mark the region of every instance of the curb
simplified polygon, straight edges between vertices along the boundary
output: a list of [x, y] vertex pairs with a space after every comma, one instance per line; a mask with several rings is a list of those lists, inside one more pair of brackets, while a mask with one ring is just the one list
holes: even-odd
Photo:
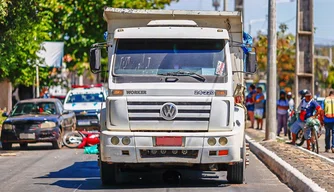
[[246, 134], [246, 139], [249, 144], [250, 149], [261, 161], [265, 163], [270, 170], [274, 173], [279, 176], [282, 181], [290, 187], [293, 191], [308, 192], [326, 192], [326, 190], [322, 188], [313, 181], [304, 175], [296, 169], [276, 155], [276, 154], [270, 151], [263, 146], [253, 140]]

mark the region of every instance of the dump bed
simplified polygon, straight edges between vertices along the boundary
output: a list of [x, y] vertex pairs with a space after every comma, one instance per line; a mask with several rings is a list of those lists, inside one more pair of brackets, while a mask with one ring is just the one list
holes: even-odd
[[173, 10], [145, 10], [127, 9], [111, 8], [107, 7], [104, 11], [104, 17], [108, 24], [108, 32], [111, 39], [116, 28], [120, 28], [135, 27], [145, 27], [152, 20], [192, 20], [196, 22], [199, 27], [222, 28], [227, 29], [232, 36], [229, 37], [233, 39], [233, 41], [241, 42], [242, 38], [242, 25], [241, 14], [238, 12], [232, 12], [210, 11], [195, 11]]
[[[108, 24], [108, 42], [112, 43], [114, 32], [117, 28], [140, 27], [146, 27], [148, 23], [152, 20], [192, 20], [196, 22], [199, 27], [220, 28], [226, 29], [229, 31], [230, 41], [238, 42], [242, 42], [242, 34], [243, 30], [242, 25], [242, 16], [240, 12], [212, 11], [203, 11], [181, 10], [153, 10], [131, 9], [125, 9], [105, 7], [104, 12], [104, 17]], [[233, 65], [233, 70], [242, 71], [243, 67], [242, 60], [242, 52], [240, 48], [231, 47], [231, 58]], [[238, 75], [234, 75], [234, 82], [242, 83], [243, 76], [239, 73]]]

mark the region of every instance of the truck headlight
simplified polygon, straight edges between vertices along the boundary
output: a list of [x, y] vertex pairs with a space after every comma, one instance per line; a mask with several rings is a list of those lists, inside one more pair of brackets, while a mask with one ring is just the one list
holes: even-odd
[[226, 137], [220, 137], [219, 141], [220, 145], [224, 146], [225, 145], [226, 145], [228, 141]]
[[119, 138], [117, 136], [113, 136], [111, 139], [111, 143], [114, 145], [118, 145], [119, 143]]
[[122, 140], [123, 145], [129, 145], [130, 143], [130, 138], [128, 137], [123, 137]]
[[11, 130], [15, 127], [13, 125], [9, 124], [3, 124], [4, 131], [5, 130]]
[[51, 121], [46, 121], [40, 124], [39, 125], [40, 128], [52, 128], [56, 127], [56, 123]]
[[210, 139], [209, 137], [207, 141], [210, 146], [214, 146], [216, 143], [216, 139], [214, 137], [210, 137]]

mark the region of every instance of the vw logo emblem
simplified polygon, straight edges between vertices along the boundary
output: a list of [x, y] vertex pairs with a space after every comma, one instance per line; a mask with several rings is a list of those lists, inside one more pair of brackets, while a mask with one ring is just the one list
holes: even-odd
[[168, 120], [173, 120], [176, 116], [178, 112], [176, 105], [172, 103], [165, 103], [162, 107], [160, 111], [160, 114], [163, 119]]

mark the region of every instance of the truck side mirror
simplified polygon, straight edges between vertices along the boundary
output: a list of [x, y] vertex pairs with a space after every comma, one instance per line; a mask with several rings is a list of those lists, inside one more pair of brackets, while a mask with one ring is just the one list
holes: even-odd
[[95, 47], [95, 48], [90, 49], [90, 68], [93, 73], [97, 73], [101, 71], [101, 60], [100, 62], [101, 55], [101, 51], [99, 47]]
[[257, 63], [256, 52], [248, 52], [246, 55], [246, 67], [245, 72], [248, 73], [255, 73], [257, 70]]

